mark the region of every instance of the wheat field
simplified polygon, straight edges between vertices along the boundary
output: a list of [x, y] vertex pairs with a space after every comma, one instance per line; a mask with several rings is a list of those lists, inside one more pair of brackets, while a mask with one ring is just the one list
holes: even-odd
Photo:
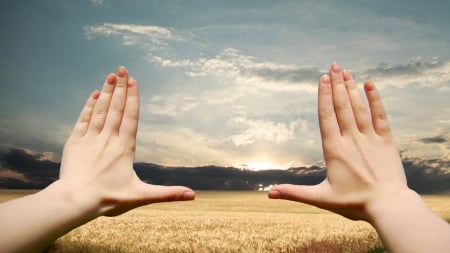
[[[369, 224], [359, 221], [351, 221], [327, 211], [303, 204], [281, 200], [269, 200], [265, 192], [229, 192], [197, 191], [196, 200], [189, 202], [159, 203], [139, 208], [117, 217], [101, 217], [76, 229], [57, 240], [47, 251], [51, 253], [60, 252], [103, 252], [107, 253], [132, 252], [382, 252], [381, 243], [375, 231]], [[450, 221], [450, 196], [440, 195], [438, 196], [424, 196], [425, 201], [440, 215]], [[30, 192], [0, 191], [0, 202], [22, 196]]]

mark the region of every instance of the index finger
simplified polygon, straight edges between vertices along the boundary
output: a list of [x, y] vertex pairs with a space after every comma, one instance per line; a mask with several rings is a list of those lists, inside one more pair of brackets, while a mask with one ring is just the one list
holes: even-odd
[[320, 130], [322, 139], [322, 143], [326, 143], [325, 139], [334, 138], [340, 135], [340, 129], [337, 120], [334, 108], [333, 101], [333, 97], [330, 77], [328, 75], [324, 75], [319, 79], [318, 98], [318, 111]]

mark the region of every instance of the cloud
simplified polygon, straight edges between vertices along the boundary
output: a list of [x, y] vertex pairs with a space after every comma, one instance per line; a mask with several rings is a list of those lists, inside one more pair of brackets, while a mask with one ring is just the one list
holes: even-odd
[[40, 153], [31, 150], [12, 148], [10, 150], [0, 155], [0, 187], [9, 188], [39, 189], [45, 187], [58, 178], [59, 172], [59, 164], [51, 160], [52, 156], [47, 152]]
[[6, 168], [0, 167], [0, 182], [3, 178], [3, 180], [15, 180], [25, 182], [27, 183], [31, 181], [22, 173], [17, 172], [17, 171]]
[[305, 123], [300, 120], [292, 122], [288, 124], [284, 123], [279, 123], [271, 121], [259, 119], [247, 119], [243, 117], [235, 117], [228, 121], [227, 125], [232, 128], [237, 128], [239, 133], [232, 135], [231, 139], [235, 146], [247, 145], [253, 143], [258, 140], [264, 140], [272, 142], [279, 144], [291, 140], [295, 139], [295, 129], [301, 125], [306, 128]]
[[[240, 87], [224, 87], [226, 88], [208, 90], [202, 91], [202, 99], [206, 101], [209, 104], [229, 104], [239, 99], [244, 97], [249, 92], [247, 89]], [[237, 106], [238, 108], [236, 109], [243, 108], [243, 106]]]
[[107, 36], [120, 36], [123, 45], [137, 45], [147, 50], [149, 54], [148, 59], [152, 62], [167, 68], [178, 68], [183, 69], [186, 75], [193, 78], [211, 76], [219, 80], [229, 82], [230, 80], [236, 84], [247, 85], [251, 85], [259, 88], [277, 91], [286, 91], [297, 92], [301, 91], [312, 92], [316, 91], [315, 83], [321, 73], [318, 69], [311, 67], [299, 67], [294, 65], [282, 64], [269, 61], [262, 61], [256, 57], [244, 54], [240, 50], [233, 48], [226, 48], [222, 50], [215, 56], [196, 58], [198, 59], [169, 58], [167, 51], [176, 49], [169, 47], [169, 43], [175, 41], [183, 41], [186, 45], [194, 41], [186, 41], [184, 37], [191, 39], [197, 36], [190, 31], [186, 32], [180, 32], [165, 27], [155, 26], [148, 26], [132, 24], [124, 24], [102, 23], [104, 24], [93, 26], [85, 26], [83, 29], [87, 38], [90, 39], [97, 35]]
[[222, 80], [231, 80], [237, 84], [248, 85], [252, 85], [260, 88], [277, 91], [292, 91], [296, 92], [301, 91], [316, 92], [315, 80], [319, 77], [321, 73], [318, 69], [310, 67], [298, 67], [293, 65], [279, 64], [268, 61], [262, 61], [255, 57], [243, 54], [241, 51], [233, 48], [223, 49], [217, 56], [200, 58], [196, 60], [180, 59], [166, 59], [160, 56], [153, 56], [150, 60], [164, 67], [180, 68], [184, 68], [186, 75], [194, 78], [199, 77], [212, 76]]
[[190, 128], [181, 126], [161, 125], [157, 127], [144, 125], [139, 129], [138, 136], [139, 147], [137, 150], [136, 159], [139, 161], [156, 161], [161, 164], [168, 165], [175, 165], [194, 166], [200, 163], [205, 164], [226, 164], [231, 160], [231, 156], [223, 147], [223, 140], [217, 138]]
[[381, 63], [378, 67], [356, 73], [360, 79], [376, 81], [377, 86], [383, 87], [389, 85], [396, 87], [403, 88], [408, 85], [418, 85], [435, 87], [439, 89], [447, 89], [450, 81], [450, 61], [434, 57], [430, 58], [423, 58], [419, 57], [410, 61], [409, 63], [393, 65], [385, 63]]
[[406, 140], [416, 137], [417, 136], [410, 137], [402, 136], [404, 139], [400, 145], [402, 152], [403, 153], [408, 156], [428, 158], [429, 159], [450, 159], [450, 142], [444, 140], [440, 138], [430, 137], [423, 138], [421, 139], [408, 142]]
[[445, 137], [440, 136], [436, 136], [434, 137], [429, 137], [420, 139], [417, 141], [424, 143], [424, 144], [435, 143], [443, 143], [447, 142], [447, 139], [443, 138]]
[[94, 6], [98, 7], [100, 6], [109, 5], [109, 2], [106, 0], [91, 0], [91, 1], [94, 5]]
[[[105, 23], [101, 25], [84, 27], [85, 33], [88, 38], [98, 35], [108, 36], [115, 35], [121, 37], [123, 45], [138, 45], [148, 50], [150, 61], [163, 67], [183, 69], [186, 75], [194, 78], [211, 76], [220, 81], [227, 82], [231, 81], [236, 84], [252, 86], [273, 91], [308, 92], [316, 92], [317, 79], [324, 72], [312, 66], [301, 66], [290, 64], [284, 64], [259, 59], [258, 57], [245, 54], [240, 50], [235, 48], [224, 48], [215, 55], [197, 58], [184, 58], [174, 53], [185, 46], [192, 46], [192, 43], [199, 44], [194, 33], [202, 30], [194, 29], [190, 31], [177, 31], [165, 27], [130, 24], [121, 24]], [[434, 57], [418, 57], [405, 64], [395, 64], [381, 63], [376, 68], [354, 71], [359, 80], [374, 80], [380, 88], [389, 85], [402, 88], [411, 84], [415, 84], [436, 86], [441, 89], [448, 89], [448, 83], [450, 79], [450, 61]], [[369, 41], [378, 45], [390, 45], [393, 43], [378, 43], [373, 38], [382, 35], [378, 33], [364, 33], [364, 39], [361, 43], [366, 48]], [[172, 41], [184, 42], [184, 46], [172, 47], [168, 43]], [[412, 25], [409, 21], [403, 24], [407, 26]], [[201, 48], [197, 48], [199, 54], [201, 54]], [[391, 27], [387, 23], [383, 23], [387, 27]], [[213, 26], [209, 30], [218, 29]]]
[[182, 94], [175, 94], [167, 98], [160, 96], [154, 96], [150, 98], [150, 102], [147, 105], [148, 112], [151, 114], [171, 116], [173, 117], [185, 112], [189, 111], [195, 108], [199, 103], [198, 99], [194, 96]]
[[[139, 177], [146, 182], [161, 185], [186, 185], [195, 189], [212, 190], [253, 190], [258, 189], [260, 184], [266, 185], [280, 183], [313, 184], [319, 183], [325, 176], [324, 170], [317, 170], [316, 167], [312, 167], [310, 173], [296, 173], [297, 169], [293, 168], [288, 170], [272, 170], [260, 171], [244, 170], [231, 167], [208, 166], [192, 167], [169, 167], [148, 163], [135, 163], [135, 170]], [[21, 189], [42, 189], [58, 178], [58, 173], [60, 164], [45, 159], [46, 154], [26, 150], [16, 149], [12, 149], [0, 155], [0, 188]], [[304, 172], [309, 168], [303, 168]]]
[[[161, 185], [185, 185], [194, 189], [211, 190], [255, 190], [263, 186], [284, 183], [314, 185], [322, 181], [326, 175], [326, 168], [315, 166], [290, 168], [286, 170], [270, 170], [260, 171], [246, 170], [229, 167], [211, 166], [189, 167], [169, 167], [148, 163], [134, 163], [135, 171], [141, 179], [149, 183]], [[23, 189], [42, 189], [58, 178], [60, 164], [46, 159], [47, 154], [21, 149], [11, 149], [7, 152], [0, 154], [0, 188]], [[425, 194], [450, 192], [450, 161], [443, 159], [404, 158], [403, 163], [409, 186], [420, 193]]]
[[39, 115], [32, 115], [28, 114], [24, 116], [21, 115], [12, 119], [0, 119], [0, 152], [16, 147], [20, 147], [25, 150], [29, 150], [46, 151], [49, 160], [55, 161], [59, 159], [62, 148], [72, 128], [72, 122], [70, 125], [62, 123], [51, 118], [39, 117]]
[[413, 189], [423, 194], [429, 194], [443, 192], [450, 193], [450, 160], [444, 159], [432, 159], [410, 158], [404, 158], [403, 163], [407, 177], [408, 181], [408, 185]]
[[[140, 178], [144, 178], [150, 183], [168, 185], [185, 185], [194, 189], [203, 190], [258, 190], [262, 185], [265, 186], [282, 183], [303, 184], [313, 185], [322, 181], [325, 176], [325, 170], [316, 167], [302, 168], [292, 168], [288, 170], [268, 170], [260, 171], [244, 170], [231, 167], [206, 166], [198, 167], [164, 167], [153, 164], [140, 163], [135, 165], [136, 171]], [[305, 171], [310, 170], [311, 173], [296, 173], [298, 169]]]
[[[207, 100], [211, 103], [221, 103], [225, 106], [230, 104], [237, 105], [235, 114], [222, 114], [229, 117], [225, 127], [232, 129], [228, 136], [236, 147], [249, 146], [260, 141], [267, 141], [279, 144], [298, 138], [298, 134], [287, 124], [289, 115], [282, 115], [282, 111], [292, 114], [296, 108], [305, 108], [315, 113], [310, 95], [299, 99], [298, 93], [305, 91], [312, 94], [317, 93], [316, 80], [323, 73], [316, 68], [295, 66], [262, 61], [255, 57], [244, 54], [238, 50], [229, 48], [212, 57], [195, 60], [171, 60], [164, 63], [160, 57], [161, 66], [185, 69], [186, 73], [194, 78], [211, 77], [234, 85], [216, 90], [203, 91], [202, 95], [211, 95], [201, 99]], [[430, 132], [429, 128], [438, 126], [432, 125], [430, 119], [436, 118], [443, 125], [448, 121], [448, 117], [438, 111], [433, 112], [436, 107], [448, 100], [443, 87], [448, 87], [450, 80], [450, 61], [436, 58], [417, 58], [405, 64], [390, 65], [381, 63], [377, 68], [358, 71], [353, 73], [359, 79], [372, 79], [386, 96], [386, 107], [394, 123], [393, 127], [408, 129], [411, 122], [415, 122], [416, 130], [411, 136], [419, 131]], [[423, 146], [415, 145], [411, 138], [404, 135], [401, 141], [402, 145], [416, 155], [420, 152], [427, 157], [447, 157], [449, 153], [448, 148], [442, 145], [431, 149]], [[246, 115], [247, 110], [259, 111], [259, 115]], [[409, 97], [404, 102], [397, 100], [405, 95]], [[291, 103], [290, 110], [279, 106]], [[315, 117], [308, 117], [309, 124], [316, 121]], [[421, 100], [433, 98], [433, 103]], [[262, 106], [262, 99], [268, 106]], [[418, 110], [418, 105], [424, 110]]]
[[[122, 44], [140, 47], [147, 51], [146, 59], [152, 63], [154, 68], [170, 74], [163, 86], [157, 87], [158, 93], [147, 97], [141, 130], [148, 122], [154, 126], [144, 139], [140, 158], [173, 165], [189, 165], [211, 163], [225, 165], [251, 161], [236, 161], [242, 158], [257, 157], [256, 152], [272, 152], [271, 144], [277, 145], [281, 159], [294, 160], [294, 153], [305, 155], [301, 159], [303, 163], [310, 164], [320, 159], [320, 149], [316, 111], [317, 81], [324, 71], [316, 67], [300, 64], [301, 60], [294, 60], [288, 57], [274, 57], [273, 52], [284, 50], [270, 48], [266, 45], [244, 46], [239, 43], [219, 43], [219, 39], [211, 35], [227, 36], [234, 25], [212, 25], [202, 29], [181, 30], [168, 27], [105, 23], [97, 26], [85, 26], [85, 34], [89, 38], [96, 36], [115, 36], [121, 39]], [[367, 79], [374, 81], [379, 88], [394, 132], [402, 148], [415, 155], [421, 154], [425, 157], [448, 157], [449, 149], [447, 143], [432, 143], [433, 139], [426, 139], [432, 133], [437, 133], [448, 125], [448, 101], [450, 78], [450, 61], [444, 58], [428, 57], [418, 57], [403, 63], [397, 64], [383, 63], [369, 69], [366, 64], [356, 61], [357, 68], [353, 73], [359, 84]], [[382, 33], [381, 30], [360, 33], [349, 42], [351, 50], [367, 50], [367, 45], [373, 45], [372, 52], [389, 52], [403, 45], [402, 40], [392, 40], [391, 34]], [[336, 43], [317, 41], [317, 31], [306, 30], [303, 34], [292, 34], [310, 42], [303, 45], [298, 42], [303, 51], [312, 43], [318, 42], [317, 48], [323, 51], [333, 51], [325, 58], [335, 57]], [[260, 24], [252, 25], [240, 25], [239, 33], [258, 27], [262, 31], [268, 27]], [[395, 27], [416, 27], [417, 24], [395, 19]], [[333, 36], [338, 32], [338, 41], [348, 41], [348, 34], [341, 31], [331, 31]], [[315, 48], [304, 52], [304, 57], [311, 58]], [[383, 27], [392, 31], [388, 21], [380, 20]], [[283, 26], [271, 26], [270, 29], [283, 28], [280, 33], [291, 31]], [[307, 144], [300, 147], [294, 146], [292, 140]], [[198, 152], [193, 152], [187, 146], [196, 146]], [[347, 55], [347, 48], [338, 54]], [[263, 143], [268, 145], [255, 151]], [[421, 140], [416, 136], [426, 136]], [[322, 57], [319, 53], [314, 59]], [[316, 40], [309, 41], [313, 36]], [[220, 157], [215, 160], [210, 157]]]
[[173, 34], [170, 29], [164, 27], [132, 24], [122, 24], [104, 23], [100, 25], [90, 26], [84, 26], [83, 29], [87, 38], [91, 40], [94, 36], [101, 35], [108, 37], [111, 36], [117, 36], [121, 38], [123, 45], [138, 45], [150, 51], [148, 52], [157, 51], [166, 48], [168, 45], [169, 41], [178, 40], [182, 40], [181, 36]]

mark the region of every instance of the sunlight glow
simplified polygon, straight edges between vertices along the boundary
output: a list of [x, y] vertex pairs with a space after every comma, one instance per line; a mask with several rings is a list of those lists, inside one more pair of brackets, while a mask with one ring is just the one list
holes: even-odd
[[258, 192], [259, 191], [263, 191], [267, 192], [270, 191], [270, 190], [274, 185], [271, 184], [267, 186], [262, 185], [264, 184], [259, 184]]
[[252, 161], [254, 162], [241, 163], [237, 165], [234, 166], [241, 169], [246, 169], [258, 171], [264, 170], [277, 169], [286, 169], [286, 167], [267, 161]]

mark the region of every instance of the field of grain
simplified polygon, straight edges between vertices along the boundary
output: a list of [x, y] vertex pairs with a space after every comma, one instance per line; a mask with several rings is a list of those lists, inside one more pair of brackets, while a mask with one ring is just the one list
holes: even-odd
[[[264, 192], [220, 192], [198, 191], [196, 200], [191, 202], [161, 203], [138, 208], [121, 216], [112, 218], [101, 217], [71, 232], [57, 240], [46, 252], [59, 252], [163, 252], [368, 252], [382, 246], [373, 228], [365, 222], [354, 222], [323, 210], [298, 203], [281, 200], [269, 200]], [[423, 196], [428, 204], [440, 215], [450, 221], [450, 196]], [[26, 192], [0, 192], [0, 201], [20, 196]]]

